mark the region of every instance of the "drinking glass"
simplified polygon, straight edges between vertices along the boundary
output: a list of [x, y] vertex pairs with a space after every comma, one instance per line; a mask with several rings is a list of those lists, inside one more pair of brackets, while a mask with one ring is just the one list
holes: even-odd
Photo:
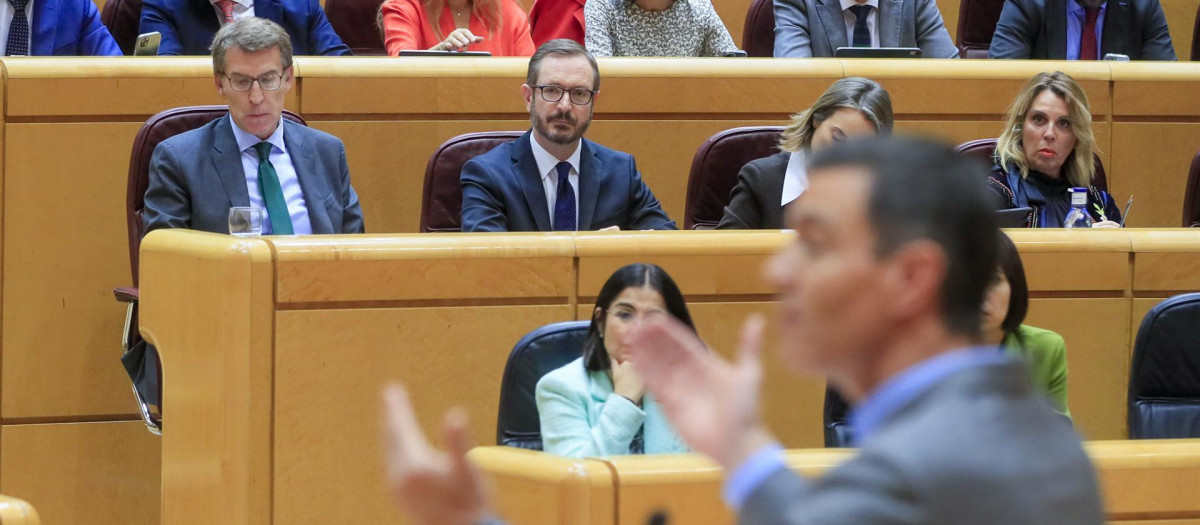
[[265, 214], [265, 209], [254, 207], [232, 207], [229, 212], [228, 217], [229, 234], [236, 236], [243, 237], [260, 236], [262, 233], [262, 227]]

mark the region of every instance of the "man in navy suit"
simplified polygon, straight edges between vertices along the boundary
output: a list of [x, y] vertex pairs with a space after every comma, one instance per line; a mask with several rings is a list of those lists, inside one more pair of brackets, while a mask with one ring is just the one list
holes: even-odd
[[1017, 59], [1088, 60], [1102, 59], [1108, 53], [1126, 55], [1132, 60], [1175, 61], [1176, 56], [1163, 10], [1158, 0], [1006, 0], [989, 49], [989, 58]]
[[4, 55], [51, 56], [123, 55], [121, 50], [101, 20], [95, 4], [90, 0], [9, 0], [0, 5], [0, 45]]
[[582, 138], [591, 121], [600, 79], [595, 59], [578, 42], [558, 38], [543, 44], [530, 59], [526, 82], [521, 88], [534, 129], [515, 141], [500, 146], [467, 162], [461, 173], [463, 194], [462, 232], [676, 229], [675, 223], [666, 216], [656, 198], [642, 180], [631, 155], [613, 150]]
[[233, 21], [248, 17], [258, 17], [270, 20], [282, 26], [290, 36], [294, 53], [302, 55], [351, 55], [350, 51], [333, 29], [317, 0], [143, 0], [139, 31], [143, 33], [154, 32], [162, 33], [158, 55], [207, 55], [214, 35], [221, 26]]

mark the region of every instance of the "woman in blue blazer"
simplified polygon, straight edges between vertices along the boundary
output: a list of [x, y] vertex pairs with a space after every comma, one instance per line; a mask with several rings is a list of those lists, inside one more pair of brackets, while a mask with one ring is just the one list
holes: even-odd
[[626, 332], [639, 321], [658, 316], [671, 315], [695, 329], [684, 299], [671, 277], [658, 266], [649, 264], [632, 264], [617, 270], [603, 286], [598, 296], [581, 358], [545, 375], [537, 384], [535, 393], [539, 413], [544, 451], [562, 456], [581, 457], [632, 454], [682, 453], [688, 451], [686, 444], [674, 431], [626, 357], [622, 341]]

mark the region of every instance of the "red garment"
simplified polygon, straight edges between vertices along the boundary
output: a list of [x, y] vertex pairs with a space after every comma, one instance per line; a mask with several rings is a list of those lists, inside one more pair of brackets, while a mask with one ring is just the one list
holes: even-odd
[[1098, 56], [1096, 37], [1096, 25], [1098, 18], [1099, 8], [1085, 8], [1086, 21], [1081, 33], [1080, 56], [1080, 60], [1096, 60]]
[[[439, 44], [447, 35], [455, 30], [453, 16], [449, 9], [442, 9], [440, 26], [443, 38], [439, 39], [434, 32], [427, 13], [421, 0], [387, 0], [381, 7], [385, 46], [389, 55], [397, 56], [401, 50], [425, 50]], [[500, 28], [490, 35], [482, 18], [472, 13], [468, 27], [473, 34], [483, 38], [482, 42], [468, 46], [467, 51], [488, 51], [494, 56], [531, 56], [535, 50], [531, 39], [528, 18], [520, 5], [514, 0], [500, 0], [502, 21]]]
[[560, 38], [565, 38], [573, 40], [583, 45], [585, 36], [584, 4], [586, 0], [535, 0], [528, 16], [531, 28], [533, 44], [538, 48], [547, 41]]

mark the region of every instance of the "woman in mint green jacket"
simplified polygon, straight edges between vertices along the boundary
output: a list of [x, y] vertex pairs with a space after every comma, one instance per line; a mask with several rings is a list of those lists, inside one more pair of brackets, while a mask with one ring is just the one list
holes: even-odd
[[1065, 342], [1060, 335], [1052, 331], [1022, 324], [1028, 311], [1029, 295], [1024, 271], [1017, 249], [1009, 237], [1002, 233], [999, 242], [999, 267], [993, 283], [989, 289], [983, 305], [983, 329], [985, 341], [990, 344], [1002, 344], [1006, 351], [1024, 358], [1030, 363], [1033, 383], [1045, 393], [1055, 410], [1069, 418], [1070, 414], [1067, 403], [1067, 368]]
[[688, 450], [684, 441], [677, 435], [635, 371], [626, 359], [622, 339], [631, 327], [646, 319], [670, 315], [695, 329], [682, 294], [670, 276], [657, 265], [632, 264], [617, 270], [607, 281], [598, 295], [581, 358], [547, 374], [538, 382], [535, 392], [544, 451], [568, 457], [582, 457], [633, 454], [682, 453]]

